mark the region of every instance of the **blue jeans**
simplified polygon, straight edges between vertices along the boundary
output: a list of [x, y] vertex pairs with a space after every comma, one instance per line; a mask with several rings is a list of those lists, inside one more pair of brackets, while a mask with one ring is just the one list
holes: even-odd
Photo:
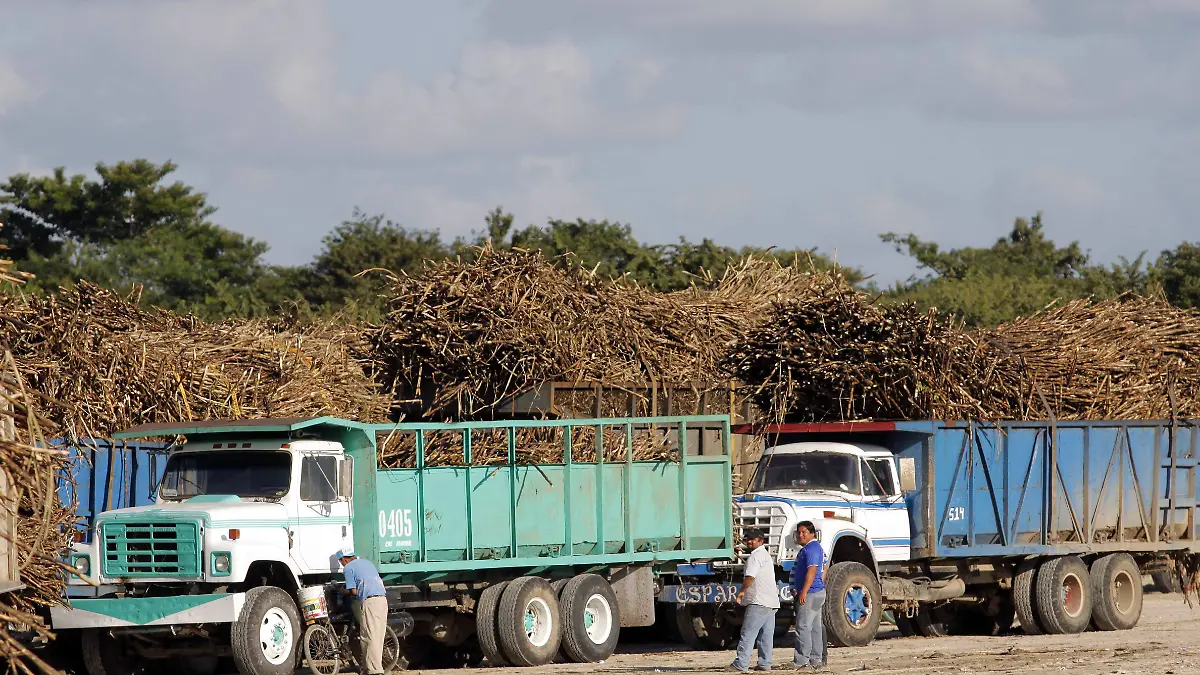
[[794, 662], [799, 668], [808, 665], [817, 666], [826, 664], [827, 655], [823, 619], [823, 608], [826, 598], [825, 590], [809, 592], [804, 605], [795, 604], [796, 622], [795, 651]]
[[758, 650], [758, 667], [769, 670], [771, 663], [775, 623], [776, 609], [754, 604], [750, 604], [745, 610], [736, 657], [732, 665], [738, 669], [744, 671], [749, 670], [751, 653], [756, 645]]

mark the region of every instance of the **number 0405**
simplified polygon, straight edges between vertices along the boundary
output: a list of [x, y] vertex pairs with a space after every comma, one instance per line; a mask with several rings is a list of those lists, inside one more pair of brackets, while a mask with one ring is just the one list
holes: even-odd
[[410, 509], [397, 509], [393, 510], [381, 510], [378, 515], [379, 537], [412, 537], [413, 528]]

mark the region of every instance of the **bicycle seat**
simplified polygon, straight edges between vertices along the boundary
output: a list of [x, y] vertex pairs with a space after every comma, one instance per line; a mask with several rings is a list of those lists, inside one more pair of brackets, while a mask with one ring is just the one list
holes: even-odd
[[330, 618], [331, 622], [348, 622], [353, 620], [353, 611], [344, 611], [342, 612], [331, 613]]

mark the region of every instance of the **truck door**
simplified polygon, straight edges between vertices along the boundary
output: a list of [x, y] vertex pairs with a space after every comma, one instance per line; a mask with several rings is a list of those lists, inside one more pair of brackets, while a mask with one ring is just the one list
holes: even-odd
[[906, 507], [900, 491], [893, 458], [889, 456], [881, 457], [868, 457], [862, 459], [863, 499], [862, 508], [855, 520], [865, 527], [878, 561], [908, 560], [910, 547], [910, 526]]
[[306, 573], [323, 573], [336, 572], [340, 566], [334, 555], [345, 544], [350, 543], [350, 501], [338, 498], [338, 477], [339, 461], [335, 454], [304, 454], [301, 460], [300, 488], [298, 512], [290, 524], [293, 535], [293, 558]]

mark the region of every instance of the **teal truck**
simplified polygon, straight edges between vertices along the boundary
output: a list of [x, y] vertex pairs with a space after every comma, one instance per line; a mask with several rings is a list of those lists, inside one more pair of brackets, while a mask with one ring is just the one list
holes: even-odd
[[[184, 672], [211, 674], [226, 657], [245, 675], [283, 675], [300, 666], [307, 602], [342, 576], [334, 554], [348, 544], [377, 566], [387, 585], [391, 625], [400, 637], [405, 665], [418, 666], [491, 664], [537, 666], [559, 659], [577, 662], [601, 661], [613, 653], [620, 628], [652, 625], [661, 576], [672, 574], [678, 564], [733, 559], [728, 416], [678, 416], [573, 420], [522, 420], [498, 422], [369, 424], [327, 417], [144, 425], [116, 435], [119, 439], [173, 437], [154, 504], [99, 513], [89, 537], [74, 546], [68, 560], [76, 571], [69, 605], [51, 609], [52, 626], [60, 635], [77, 630], [88, 675], [133, 673], [152, 660]], [[411, 468], [377, 469], [380, 437], [407, 441], [415, 459]], [[527, 442], [545, 449], [548, 437], [562, 450], [557, 462], [529, 463]], [[633, 448], [650, 443], [667, 459], [637, 462]], [[427, 458], [436, 449], [437, 467]]]

